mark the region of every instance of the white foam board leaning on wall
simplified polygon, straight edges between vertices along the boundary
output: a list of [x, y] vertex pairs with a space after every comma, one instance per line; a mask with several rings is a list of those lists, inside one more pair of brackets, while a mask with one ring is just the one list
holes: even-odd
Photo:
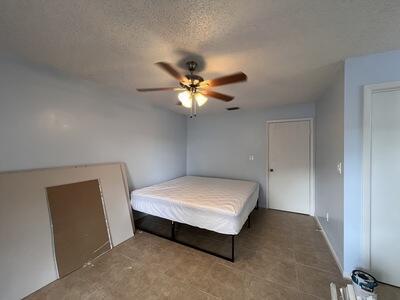
[[112, 245], [115, 246], [133, 236], [133, 230], [125, 172], [125, 165], [118, 163], [70, 167], [66, 167], [25, 171], [0, 173], [0, 299], [19, 299], [31, 293], [58, 278], [54, 253], [51, 225], [46, 193], [46, 187], [78, 182], [95, 179], [99, 180], [103, 195], [106, 213], [110, 231]]

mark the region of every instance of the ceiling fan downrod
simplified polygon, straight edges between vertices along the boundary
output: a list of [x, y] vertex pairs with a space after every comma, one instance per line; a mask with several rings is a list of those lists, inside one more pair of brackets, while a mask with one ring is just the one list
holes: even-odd
[[198, 64], [196, 63], [198, 62], [193, 61], [189, 61], [185, 64], [188, 66], [188, 71], [189, 69], [190, 75], [191, 73], [192, 75], [195, 70]]

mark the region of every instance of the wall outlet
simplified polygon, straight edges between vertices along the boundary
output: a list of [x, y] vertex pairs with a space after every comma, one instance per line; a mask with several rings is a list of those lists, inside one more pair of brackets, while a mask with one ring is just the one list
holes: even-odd
[[329, 222], [329, 212], [326, 212], [326, 222]]

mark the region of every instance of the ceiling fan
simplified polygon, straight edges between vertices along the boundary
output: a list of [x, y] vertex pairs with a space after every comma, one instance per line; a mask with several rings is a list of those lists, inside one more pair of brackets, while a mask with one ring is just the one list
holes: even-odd
[[231, 101], [235, 97], [210, 90], [214, 87], [235, 83], [247, 80], [247, 76], [242, 72], [235, 73], [230, 75], [224, 76], [210, 80], [204, 80], [201, 76], [194, 74], [195, 71], [198, 64], [194, 61], [188, 61], [186, 64], [188, 68], [189, 74], [185, 75], [181, 75], [173, 66], [165, 62], [159, 62], [155, 64], [179, 81], [179, 87], [144, 88], [139, 88], [136, 90], [140, 92], [163, 91], [179, 91], [178, 97], [179, 101], [178, 104], [191, 109], [191, 113], [190, 117], [196, 116], [197, 106], [201, 106], [205, 104], [209, 97], [227, 102]]

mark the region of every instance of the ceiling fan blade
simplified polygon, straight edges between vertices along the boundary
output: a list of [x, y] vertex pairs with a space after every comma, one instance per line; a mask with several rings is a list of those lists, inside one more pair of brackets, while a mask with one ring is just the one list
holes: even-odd
[[234, 99], [234, 97], [229, 95], [224, 94], [209, 90], [203, 90], [205, 91], [201, 91], [200, 93], [206, 96], [207, 96], [218, 99], [223, 101], [228, 102]]
[[179, 81], [181, 81], [185, 79], [186, 77], [180, 74], [174, 67], [169, 64], [165, 62], [157, 62], [156, 65], [157, 65], [168, 73]]
[[210, 87], [220, 86], [223, 85], [230, 84], [247, 80], [247, 75], [242, 72], [238, 72], [238, 73], [233, 74], [206, 81], [206, 84]]
[[138, 88], [137, 91], [142, 92], [159, 91], [171, 91], [182, 90], [184, 89], [173, 87], [163, 87], [161, 88]]

